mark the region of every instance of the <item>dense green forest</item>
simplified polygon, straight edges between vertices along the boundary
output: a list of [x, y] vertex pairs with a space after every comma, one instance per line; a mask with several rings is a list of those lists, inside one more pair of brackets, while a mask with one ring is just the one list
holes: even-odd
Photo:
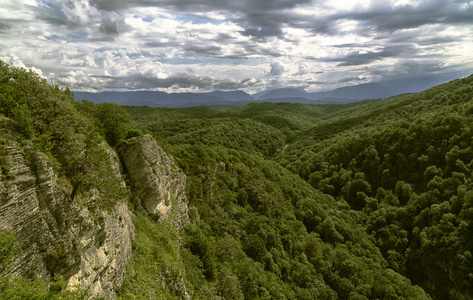
[[[32, 73], [2, 64], [0, 76], [0, 121], [14, 127], [37, 148], [54, 158], [62, 172], [75, 183], [75, 201], [80, 201], [90, 185], [98, 183], [111, 195], [97, 206], [108, 207], [114, 193], [130, 193], [125, 189], [118, 188], [99, 174], [108, 168], [101, 163], [101, 153], [95, 145], [102, 142], [118, 147], [123, 140], [146, 133], [151, 134], [187, 176], [187, 196], [191, 223], [180, 233], [173, 230], [171, 223], [135, 212], [136, 236], [124, 283], [117, 291], [118, 299], [187, 299], [266, 299], [473, 299], [473, 176], [473, 76], [453, 81], [417, 94], [348, 104], [318, 105], [263, 102], [225, 109], [199, 107], [178, 109], [139, 107], [121, 107], [110, 103], [96, 104], [74, 98], [70, 91], [48, 85]], [[14, 238], [8, 231], [0, 234], [0, 269], [15, 255]], [[56, 288], [41, 281], [37, 290], [46, 295], [65, 293], [57, 278]], [[18, 291], [7, 276], [0, 279], [0, 298]], [[2, 176], [8, 176], [8, 167], [0, 153]], [[18, 284], [28, 285], [28, 278]]]
[[192, 255], [188, 263], [189, 281], [202, 298], [214, 297], [255, 299], [260, 298], [298, 299], [327, 298], [427, 298], [444, 299], [471, 298], [473, 271], [471, 233], [472, 169], [473, 153], [471, 148], [473, 116], [472, 87], [473, 76], [438, 86], [421, 93], [346, 105], [311, 105], [280, 103], [254, 103], [231, 109], [190, 108], [180, 109], [126, 107], [136, 128], [152, 134], [168, 153], [172, 154], [188, 177], [190, 205], [193, 209], [193, 226], [187, 230], [186, 248]]

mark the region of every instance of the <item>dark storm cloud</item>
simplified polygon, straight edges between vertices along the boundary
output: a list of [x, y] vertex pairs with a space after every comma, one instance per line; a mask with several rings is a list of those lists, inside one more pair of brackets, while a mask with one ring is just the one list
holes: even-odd
[[105, 0], [93, 0], [92, 2], [100, 9], [110, 11], [118, 11], [133, 7], [150, 7], [171, 8], [183, 12], [194, 12], [198, 11], [205, 12], [220, 10], [227, 10], [235, 12], [242, 12], [246, 14], [250, 14], [269, 11], [281, 10], [293, 8], [298, 5], [311, 3], [313, 0], [279, 0], [265, 1], [243, 0], [238, 1], [230, 0], [202, 0], [198, 1], [180, 0], [141, 0], [127, 1]]
[[[156, 40], [151, 39], [151, 41], [145, 42], [144, 45], [146, 47], [154, 48], [171, 47], [176, 47], [180, 45], [178, 42], [172, 41], [168, 41], [164, 42]], [[143, 42], [142, 40], [141, 42]]]
[[[436, 76], [440, 74], [446, 74], [454, 72], [459, 75], [461, 72], [468, 73], [463, 70], [462, 72], [463, 66], [457, 65], [458, 66], [453, 65], [446, 68], [443, 64], [436, 60], [419, 61], [406, 59], [398, 62], [390, 67], [389, 71], [383, 68], [377, 69], [373, 68], [367, 71], [370, 75], [376, 78], [381, 78], [380, 81], [401, 79], [405, 81], [405, 78], [429, 78], [429, 76]], [[455, 79], [455, 76], [450, 77]]]
[[385, 50], [378, 52], [374, 52], [360, 53], [358, 52], [352, 53], [343, 58], [343, 62], [338, 64], [337, 66], [354, 66], [367, 64], [390, 56]]
[[9, 30], [10, 28], [10, 26], [8, 24], [4, 23], [1, 21], [0, 22], [0, 32], [5, 32]]
[[430, 1], [421, 1], [417, 7], [409, 6], [403, 6], [396, 8], [374, 6], [371, 10], [345, 14], [334, 15], [332, 18], [353, 20], [361, 21], [365, 28], [371, 28], [378, 32], [391, 33], [403, 29], [416, 28], [424, 25], [435, 24], [451, 24], [462, 23], [473, 24], [473, 6], [466, 1], [444, 0], [432, 0]]
[[333, 36], [343, 34], [343, 28], [337, 28], [337, 21], [347, 20], [359, 21], [356, 33], [362, 36], [373, 36], [379, 38], [389, 38], [389, 35], [399, 30], [417, 28], [425, 25], [468, 24], [473, 24], [473, 6], [469, 1], [445, 0], [428, 0], [426, 1], [421, 1], [418, 6], [404, 6], [392, 7], [387, 3], [383, 2], [380, 4], [375, 3], [369, 8], [364, 10], [360, 9], [342, 13], [338, 12], [314, 18], [303, 17], [297, 18], [297, 22], [289, 22], [293, 27], [306, 29], [317, 35], [322, 35]]
[[55, 26], [67, 25], [66, 18], [66, 17], [59, 6], [52, 5], [47, 7], [29, 6], [29, 5], [25, 7], [28, 7], [35, 15], [36, 19], [41, 20]]
[[265, 26], [263, 27], [252, 27], [248, 28], [243, 31], [240, 31], [241, 34], [245, 36], [249, 36], [254, 37], [259, 39], [276, 36], [276, 37], [280, 37], [282, 36], [282, 32], [281, 28], [275, 27]]
[[102, 22], [100, 26], [100, 29], [103, 33], [111, 35], [118, 34], [117, 23], [117, 22], [110, 17], [107, 16], [102, 19]]
[[283, 56], [279, 50], [280, 49], [273, 48], [269, 48], [263, 47], [259, 44], [251, 42], [247, 42], [243, 43], [239, 43], [244, 47], [248, 54], [252, 54], [261, 56], [266, 57], [271, 57], [275, 58]]
[[161, 0], [149, 1], [145, 0], [125, 1], [103, 0], [93, 0], [92, 2], [101, 10], [117, 12], [132, 7], [154, 7], [165, 8], [172, 12], [179, 14], [190, 14], [218, 11], [226, 12], [228, 20], [238, 24], [245, 29], [239, 33], [246, 36], [250, 36], [259, 39], [270, 37], [282, 37], [282, 26], [290, 21], [290, 13], [286, 11], [299, 5], [309, 4], [313, 0], [284, 0], [262, 1], [245, 0], [241, 1], [229, 0], [204, 0], [198, 1], [176, 0]]
[[333, 59], [329, 59], [329, 61], [336, 61], [338, 60], [343, 61], [337, 65], [340, 66], [355, 66], [367, 64], [386, 58], [395, 57], [409, 57], [413, 58], [417, 55], [417, 51], [412, 45], [406, 44], [399, 44], [401, 45], [387, 46], [382, 50], [377, 52], [368, 52], [362, 53], [358, 52], [353, 52], [346, 56], [340, 59], [335, 58]]
[[202, 57], [200, 56], [207, 57], [213, 57], [217, 56], [217, 57], [221, 55], [221, 47], [214, 45], [210, 45], [191, 43], [189, 43], [184, 45], [183, 49], [186, 53], [186, 55], [193, 56]]

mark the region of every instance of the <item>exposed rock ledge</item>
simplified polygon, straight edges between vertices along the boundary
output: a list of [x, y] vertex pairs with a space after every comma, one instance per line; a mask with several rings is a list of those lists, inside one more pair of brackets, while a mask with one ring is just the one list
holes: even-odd
[[173, 170], [178, 170], [172, 158], [167, 155], [157, 144], [155, 140], [148, 135], [132, 138], [121, 145], [119, 151], [128, 175], [132, 189], [135, 206], [139, 208], [146, 214], [158, 214], [160, 218], [165, 219], [169, 218], [171, 211], [176, 214], [172, 221], [177, 228], [181, 228], [189, 222], [187, 200], [185, 191], [186, 183], [186, 174]]
[[[116, 199], [115, 206], [109, 211], [96, 211], [92, 214], [85, 205], [80, 205], [70, 197], [72, 188], [67, 179], [59, 178], [51, 160], [41, 152], [33, 152], [28, 157], [20, 144], [11, 141], [5, 146], [9, 167], [7, 182], [0, 180], [0, 230], [14, 230], [21, 252], [3, 275], [22, 276], [36, 276], [48, 278], [56, 274], [63, 276], [69, 283], [69, 288], [77, 287], [89, 290], [92, 296], [110, 299], [116, 298], [113, 286], [121, 286], [127, 263], [132, 254], [131, 242], [134, 237], [134, 228], [127, 205], [126, 199]], [[178, 171], [173, 161], [156, 143], [149, 135], [131, 139], [121, 145], [120, 152], [129, 177], [136, 207], [147, 214], [158, 214], [163, 219], [169, 218], [178, 231], [189, 222], [186, 194], [186, 175]], [[109, 159], [118, 181], [125, 185], [121, 177], [119, 161], [114, 151], [104, 144], [103, 146], [109, 154]], [[99, 192], [92, 190], [89, 194], [91, 201], [95, 197], [100, 198]]]

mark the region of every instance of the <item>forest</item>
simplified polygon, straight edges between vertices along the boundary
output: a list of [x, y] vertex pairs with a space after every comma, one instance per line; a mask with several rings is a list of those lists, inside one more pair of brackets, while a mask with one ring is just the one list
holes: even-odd
[[[123, 141], [144, 134], [150, 134], [166, 152], [173, 157], [180, 171], [187, 175], [187, 191], [190, 223], [180, 234], [172, 230], [169, 223], [134, 211], [136, 232], [133, 251], [122, 286], [116, 288], [118, 299], [454, 299], [473, 299], [473, 148], [473, 75], [437, 86], [420, 93], [346, 104], [249, 103], [243, 106], [221, 109], [206, 107], [178, 108], [153, 108], [141, 106], [120, 106], [109, 103], [96, 104], [75, 98], [72, 92], [48, 84], [32, 73], [2, 63], [0, 77], [0, 121], [10, 120], [25, 139], [57, 161], [57, 166], [74, 184], [77, 202], [91, 185], [99, 184], [109, 197], [95, 206], [108, 207], [116, 192], [129, 197], [130, 190], [117, 187], [103, 175], [108, 173], [100, 150], [93, 146], [103, 140], [117, 149]], [[68, 298], [77, 300], [88, 296], [83, 293], [66, 291], [59, 278], [48, 283], [38, 279], [11, 280], [3, 274], [0, 278], [0, 299], [6, 299], [22, 290], [29, 291], [32, 281], [39, 287], [30, 293], [41, 295], [30, 299]], [[12, 233], [0, 232], [0, 272], [17, 252]], [[8, 182], [8, 163], [3, 157], [0, 143], [0, 162], [2, 181]], [[81, 156], [82, 149], [89, 149], [87, 157]], [[168, 279], [159, 280], [164, 272]]]

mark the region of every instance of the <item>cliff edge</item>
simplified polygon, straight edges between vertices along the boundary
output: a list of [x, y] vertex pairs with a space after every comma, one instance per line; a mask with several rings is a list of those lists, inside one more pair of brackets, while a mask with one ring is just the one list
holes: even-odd
[[132, 199], [137, 209], [146, 214], [156, 215], [161, 219], [169, 219], [172, 209], [175, 209], [176, 217], [171, 220], [177, 228], [182, 229], [184, 225], [189, 223], [186, 193], [185, 194], [186, 180], [186, 175], [178, 171], [172, 157], [169, 157], [150, 135], [146, 135], [130, 139], [120, 145], [119, 150], [120, 155], [129, 178], [132, 191]]
[[[126, 263], [131, 256], [131, 243], [134, 233], [134, 228], [127, 205], [127, 199], [115, 199], [114, 205], [109, 210], [101, 209], [91, 210], [83, 203], [72, 201], [70, 196], [72, 188], [70, 182], [55, 170], [53, 161], [42, 152], [34, 151], [11, 139], [2, 141], [2, 153], [8, 167], [0, 169], [2, 180], [0, 187], [0, 231], [10, 230], [14, 232], [20, 252], [4, 272], [4, 275], [49, 278], [58, 275], [69, 281], [69, 288], [80, 288], [89, 290], [91, 296], [101, 296], [110, 299], [115, 298], [114, 285], [120, 286], [123, 279]], [[124, 185], [119, 169], [118, 158], [113, 150], [103, 144], [110, 156], [110, 161], [115, 172], [114, 176]], [[93, 189], [89, 191], [87, 201], [101, 201], [100, 191]]]

